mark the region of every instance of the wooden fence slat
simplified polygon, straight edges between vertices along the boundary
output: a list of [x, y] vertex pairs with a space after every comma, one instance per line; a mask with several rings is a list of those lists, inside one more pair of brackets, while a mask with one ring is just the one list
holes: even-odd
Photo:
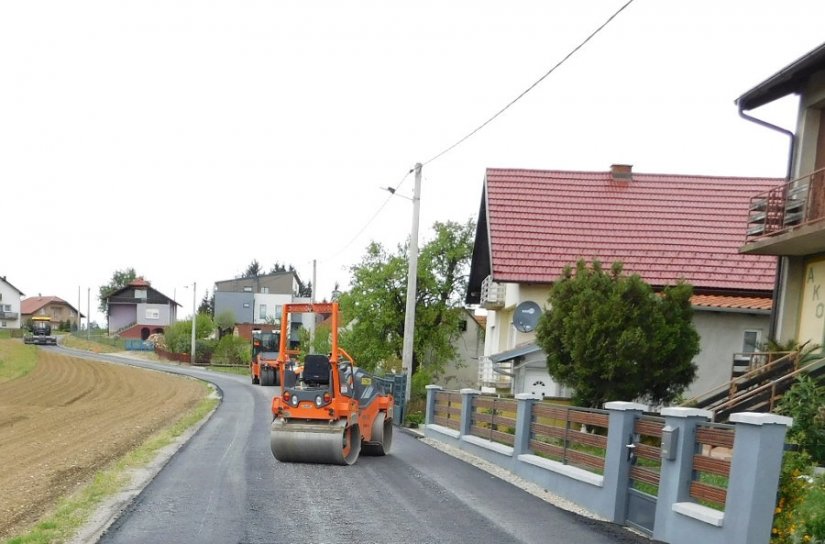
[[659, 461], [661, 460], [661, 448], [640, 443], [636, 443], [634, 451], [635, 455], [639, 458], [650, 460]]
[[567, 457], [569, 461], [569, 464], [578, 465], [582, 465], [596, 469], [603, 470], [604, 466], [604, 458], [590, 454], [574, 450], [568, 449], [567, 452]]
[[732, 448], [734, 440], [734, 431], [731, 429], [704, 427], [699, 425], [696, 430], [696, 442], [702, 444]]
[[730, 473], [731, 462], [727, 460], [698, 455], [694, 455], [693, 460], [693, 468], [695, 471], [713, 474], [728, 477]]
[[700, 500], [704, 500], [724, 506], [726, 499], [726, 489], [696, 481], [693, 481], [690, 486], [690, 496], [695, 499]]
[[566, 420], [569, 409], [567, 407], [557, 406], [545, 406], [534, 402], [533, 409], [533, 413], [534, 417], [542, 417], [559, 420]]
[[664, 426], [664, 421], [652, 420], [647, 420], [642, 418], [636, 420], [634, 427], [634, 432], [641, 435], [660, 438], [662, 433], [662, 429]]
[[658, 486], [660, 477], [659, 472], [650, 468], [638, 466], [632, 466], [630, 470], [630, 478], [634, 480]]
[[606, 414], [587, 412], [581, 412], [574, 410], [570, 410], [569, 415], [569, 421], [588, 425], [597, 426], [606, 428], [608, 426], [609, 416]]
[[534, 440], [530, 440], [530, 449], [536, 452], [542, 453], [557, 458], [562, 459], [564, 455], [564, 448], [562, 447]]
[[568, 440], [573, 443], [591, 446], [601, 448], [606, 448], [607, 442], [607, 437], [600, 435], [577, 431], [570, 431], [567, 436]]
[[459, 424], [458, 420], [442, 418], [435, 415], [434, 419], [436, 424], [456, 430], [459, 430]]
[[566, 430], [564, 427], [560, 427], [538, 423], [531, 423], [531, 435], [536, 436], [544, 436], [554, 438], [562, 438], [566, 435]]

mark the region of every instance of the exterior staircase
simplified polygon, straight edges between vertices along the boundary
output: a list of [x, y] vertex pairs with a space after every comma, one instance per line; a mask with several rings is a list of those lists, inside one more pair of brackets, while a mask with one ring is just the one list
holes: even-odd
[[701, 395], [685, 401], [682, 405], [712, 411], [714, 422], [726, 422], [734, 412], [772, 412], [782, 396], [795, 382], [798, 376], [806, 374], [820, 382], [825, 376], [825, 357], [819, 355], [813, 359], [810, 354], [803, 356], [800, 351], [794, 351], [775, 358], [767, 357], [765, 363], [753, 367], [739, 375], [735, 375], [729, 383], [723, 384]]

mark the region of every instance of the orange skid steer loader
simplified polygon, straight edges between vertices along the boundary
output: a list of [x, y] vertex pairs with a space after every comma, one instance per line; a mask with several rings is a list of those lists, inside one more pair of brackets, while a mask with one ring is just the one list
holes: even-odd
[[[354, 463], [361, 452], [370, 455], [385, 455], [391, 447], [393, 398], [374, 377], [355, 366], [353, 359], [338, 345], [338, 303], [324, 303], [320, 304], [288, 304], [284, 306], [281, 327], [279, 362], [282, 393], [274, 397], [272, 403], [273, 421], [271, 425], [271, 450], [278, 461], [350, 465]], [[294, 362], [287, 358], [296, 352], [287, 350], [286, 344], [289, 316], [293, 313], [331, 314], [332, 350], [331, 355], [307, 355], [300, 373]]]

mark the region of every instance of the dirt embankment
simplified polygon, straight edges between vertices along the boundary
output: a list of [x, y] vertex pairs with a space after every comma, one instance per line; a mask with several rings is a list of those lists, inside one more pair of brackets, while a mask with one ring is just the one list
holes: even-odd
[[60, 497], [67, 495], [96, 472], [141, 443], [150, 435], [173, 421], [203, 398], [205, 391], [201, 384], [193, 380], [125, 366], [88, 361], [41, 349], [36, 368], [28, 375], [0, 385], [0, 539], [10, 536], [38, 519], [52, 508]]

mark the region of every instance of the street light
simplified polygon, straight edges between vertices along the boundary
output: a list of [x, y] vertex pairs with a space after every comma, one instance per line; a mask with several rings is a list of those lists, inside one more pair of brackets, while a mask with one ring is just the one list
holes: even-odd
[[[418, 238], [419, 217], [420, 207], [421, 175], [422, 164], [417, 162], [414, 168], [415, 174], [415, 181], [413, 199], [413, 213], [409, 249], [409, 263], [404, 330], [402, 356], [402, 366], [406, 371], [405, 404], [409, 403], [411, 395], [412, 372], [415, 318], [415, 309], [417, 282]], [[394, 189], [385, 187], [391, 194], [411, 200], [403, 195], [398, 195]]]
[[193, 310], [192, 319], [191, 342], [191, 347], [190, 364], [195, 365], [196, 343], [196, 295], [197, 291], [196, 282], [193, 282]]

